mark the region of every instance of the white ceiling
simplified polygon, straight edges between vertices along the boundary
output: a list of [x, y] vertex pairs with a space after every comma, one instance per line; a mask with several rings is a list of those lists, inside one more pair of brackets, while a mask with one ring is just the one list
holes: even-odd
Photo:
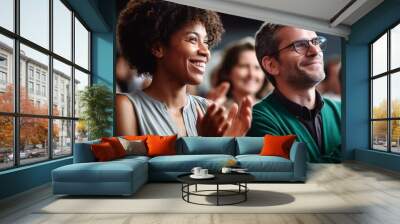
[[350, 26], [374, 8], [380, 4], [384, 0], [246, 0], [168, 0], [170, 1], [191, 6], [213, 10], [224, 13], [270, 22], [294, 26], [334, 35], [345, 37], [349, 35], [351, 31]]

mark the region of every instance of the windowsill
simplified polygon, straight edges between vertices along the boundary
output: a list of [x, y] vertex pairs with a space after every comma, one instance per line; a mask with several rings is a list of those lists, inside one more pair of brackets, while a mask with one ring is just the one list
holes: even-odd
[[386, 151], [373, 150], [365, 148], [356, 148], [355, 151], [355, 160], [358, 161], [364, 162], [368, 164], [380, 167], [398, 172], [400, 172], [400, 154], [385, 152]]
[[62, 158], [45, 161], [29, 165], [25, 165], [21, 167], [13, 168], [2, 171], [0, 171], [0, 176], [2, 175], [25, 170], [37, 167], [54, 163], [71, 159], [74, 157], [72, 156], [67, 156], [69, 157], [64, 157]]
[[365, 150], [377, 153], [380, 153], [386, 155], [393, 156], [391, 155], [396, 156], [400, 156], [400, 153], [390, 152], [380, 150], [371, 148], [365, 149], [366, 148], [361, 148], [357, 150]]

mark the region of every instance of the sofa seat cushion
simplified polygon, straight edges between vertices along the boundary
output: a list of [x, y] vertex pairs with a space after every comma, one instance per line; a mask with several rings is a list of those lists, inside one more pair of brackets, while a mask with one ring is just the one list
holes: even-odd
[[72, 164], [57, 168], [52, 172], [53, 176], [53, 181], [62, 182], [131, 182], [133, 176], [138, 175], [142, 176], [143, 171], [143, 176], [147, 176], [147, 162], [139, 159], [122, 159], [120, 160], [111, 161], [105, 162], [100, 162], [80, 163]]
[[163, 172], [191, 172], [192, 167], [200, 167], [205, 168], [210, 170], [208, 171], [214, 172], [218, 171], [226, 164], [229, 159], [235, 159], [232, 155], [214, 154], [204, 154], [202, 155], [183, 155], [165, 156], [161, 156], [155, 157], [149, 160], [149, 170], [152, 172], [162, 171]]
[[236, 156], [237, 161], [238, 160], [240, 167], [245, 168], [247, 168], [249, 172], [293, 172], [293, 165], [292, 161], [282, 157], [274, 156], [262, 156], [254, 154], [251, 154], [247, 155], [240, 155]]

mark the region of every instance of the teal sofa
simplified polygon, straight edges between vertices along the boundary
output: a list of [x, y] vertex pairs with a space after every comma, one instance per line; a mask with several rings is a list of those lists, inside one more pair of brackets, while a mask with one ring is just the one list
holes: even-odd
[[247, 168], [250, 173], [254, 175], [257, 182], [306, 182], [306, 149], [304, 143], [296, 142], [291, 146], [290, 159], [273, 156], [262, 156], [258, 155], [263, 145], [263, 137], [184, 137], [178, 139], [176, 143], [177, 155], [152, 157], [140, 156], [128, 156], [121, 159], [105, 162], [96, 162], [89, 145], [99, 142], [95, 141], [75, 144], [74, 157], [74, 163], [52, 170], [52, 185], [54, 194], [81, 195], [132, 195], [142, 186], [149, 181], [153, 182], [176, 181], [176, 177], [181, 174], [190, 172], [192, 168], [198, 166], [209, 169], [210, 172], [219, 172], [228, 160], [235, 159], [240, 167]]

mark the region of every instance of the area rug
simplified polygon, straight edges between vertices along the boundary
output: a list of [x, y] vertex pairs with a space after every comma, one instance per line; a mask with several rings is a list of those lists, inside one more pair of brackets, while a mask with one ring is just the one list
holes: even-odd
[[[263, 183], [248, 184], [249, 189], [247, 201], [236, 205], [216, 206], [208, 206], [192, 204], [183, 201], [181, 195], [181, 185], [176, 183], [152, 183], [144, 185], [135, 195], [129, 197], [78, 197], [66, 196], [58, 197], [53, 201], [37, 210], [35, 213], [80, 214], [98, 214], [155, 213], [360, 213], [360, 209], [359, 205], [347, 202], [333, 193], [318, 185], [314, 184], [287, 184], [277, 183], [267, 184]], [[191, 196], [191, 200], [198, 203], [212, 204], [216, 202], [215, 196]], [[235, 196], [223, 198], [222, 203], [228, 203], [240, 199]], [[209, 190], [216, 189], [214, 185], [201, 185], [197, 190]], [[235, 186], [230, 186], [223, 189], [228, 190]]]

